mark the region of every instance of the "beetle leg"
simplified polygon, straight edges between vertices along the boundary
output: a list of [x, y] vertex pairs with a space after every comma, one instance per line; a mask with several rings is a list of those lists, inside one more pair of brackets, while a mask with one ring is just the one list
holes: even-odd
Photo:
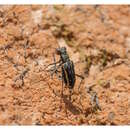
[[53, 71], [52, 74], [55, 73], [57, 73], [59, 68], [60, 68], [63, 63], [58, 64], [60, 65], [54, 66], [54, 69], [51, 71]]
[[49, 66], [54, 65], [54, 68], [56, 68], [56, 64], [60, 63], [61, 62], [61, 58], [60, 60], [56, 62], [55, 54], [54, 52], [53, 57], [54, 63], [52, 63], [48, 65], [44, 68], [44, 70], [49, 67]]
[[63, 76], [62, 77], [62, 83], [61, 94], [60, 105], [61, 103], [60, 108], [62, 108], [62, 104], [63, 96], [63, 86], [64, 88]]
[[55, 54], [53, 54], [54, 64], [54, 68], [56, 71], [55, 70], [56, 76], [57, 74], [56, 61]]
[[[82, 79], [81, 80], [80, 83], [78, 87], [78, 92], [79, 90], [81, 85], [84, 79], [84, 77], [78, 74], [74, 74], [78, 77]], [[82, 106], [81, 100], [81, 96], [80, 99], [80, 105]]]
[[[62, 65], [61, 60], [60, 60], [56, 62], [55, 54], [54, 52], [53, 57], [54, 63], [52, 63], [48, 65], [44, 68], [44, 70], [49, 67], [49, 66], [54, 65], [49, 71], [51, 71], [51, 76], [52, 78], [54, 73], [55, 73], [59, 80], [60, 79], [61, 81], [61, 76], [57, 75], [59, 74], [57, 73], [61, 71], [58, 71], [58, 68]], [[57, 65], [58, 64], [60, 65]]]
[[94, 112], [95, 111], [99, 109], [100, 111], [101, 109], [101, 108], [99, 104], [98, 98], [96, 92], [93, 92], [91, 95], [91, 100], [93, 107]]
[[54, 72], [58, 78], [59, 79], [61, 80], [62, 79], [61, 76], [59, 76], [57, 72], [61, 72], [57, 69], [59, 69], [63, 63], [60, 64], [52, 70], [51, 75], [53, 77]]
[[84, 77], [78, 74], [74, 74], [78, 77], [81, 78], [80, 85], [79, 83], [78, 92], [80, 87], [82, 83], [82, 82], [84, 79]]
[[[59, 73], [56, 73], [57, 78], [60, 80], [62, 80], [62, 76], [57, 74], [62, 72], [58, 70], [56, 71]], [[52, 78], [54, 76], [52, 75], [56, 72], [52, 72], [54, 73], [51, 73]]]
[[70, 92], [69, 99], [71, 102], [72, 91], [73, 90], [69, 89], [69, 94]]
[[[63, 64], [59, 62], [61, 62], [61, 60], [60, 60], [57, 62], [56, 63], [55, 52], [53, 55], [54, 64], [53, 62], [54, 66], [52, 71], [53, 71], [51, 74], [52, 77], [55, 72], [59, 80], [58, 72], [58, 68]], [[56, 64], [58, 63], [60, 63], [57, 67]]]
[[64, 86], [63, 78], [62, 76], [62, 85], [61, 96], [63, 99], [63, 88], [64, 90], [63, 86], [64, 88], [63, 84]]
[[44, 68], [44, 70], [50, 66], [53, 65], [60, 63], [61, 61], [60, 60], [54, 63], [52, 63], [48, 65]]

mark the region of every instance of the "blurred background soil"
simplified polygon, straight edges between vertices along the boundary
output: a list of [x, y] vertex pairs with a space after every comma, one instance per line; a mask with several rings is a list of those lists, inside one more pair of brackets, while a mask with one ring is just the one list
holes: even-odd
[[[95, 5], [91, 6], [83, 5], [85, 6], [77, 5], [73, 6], [69, 5], [63, 6], [65, 5], [32, 5], [28, 6], [20, 5], [9, 5], [5, 6], [0, 6], [0, 125], [130, 125], [130, 6], [112, 6]], [[67, 88], [64, 89], [64, 95], [61, 99], [61, 90], [62, 82], [54, 74], [53, 79], [47, 70], [44, 70], [45, 66], [53, 62], [53, 53], [55, 53], [55, 48], [66, 46], [70, 59], [74, 60], [76, 73], [85, 77], [85, 79], [78, 90], [78, 87], [80, 82], [80, 78], [77, 78], [72, 97], [72, 102], [68, 98], [69, 92]], [[56, 56], [56, 60], [58, 60], [59, 56]]]

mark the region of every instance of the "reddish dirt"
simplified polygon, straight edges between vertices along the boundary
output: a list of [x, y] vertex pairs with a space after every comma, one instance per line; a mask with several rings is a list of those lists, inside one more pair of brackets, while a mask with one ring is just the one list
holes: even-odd
[[[27, 6], [13, 6], [9, 5], [7, 6], [0, 6], [0, 124], [3, 125], [84, 125], [130, 125], [130, 6], [82, 6], [78, 5], [72, 6], [55, 5], [43, 6], [39, 5]], [[52, 78], [47, 70], [44, 70], [45, 66], [53, 62], [53, 54], [58, 46], [66, 46], [70, 59], [74, 60], [76, 73], [83, 75], [85, 79], [78, 90], [80, 80], [78, 77], [73, 91], [71, 102], [68, 97], [70, 92], [65, 87], [63, 98], [61, 98], [61, 92], [62, 84], [61, 80], [57, 79], [56, 74]], [[100, 109], [96, 107], [96, 99], [99, 105]], [[59, 58], [57, 55], [56, 57], [57, 61]]]

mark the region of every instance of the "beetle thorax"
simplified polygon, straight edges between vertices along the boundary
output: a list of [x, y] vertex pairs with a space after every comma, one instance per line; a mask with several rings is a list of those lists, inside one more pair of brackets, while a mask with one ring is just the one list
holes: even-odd
[[61, 58], [63, 63], [67, 62], [69, 59], [69, 58], [68, 54], [61, 54]]

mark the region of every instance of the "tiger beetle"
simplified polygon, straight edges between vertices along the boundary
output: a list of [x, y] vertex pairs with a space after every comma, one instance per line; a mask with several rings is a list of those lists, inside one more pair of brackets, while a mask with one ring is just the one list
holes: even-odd
[[79, 88], [81, 84], [84, 78], [84, 77], [80, 75], [75, 73], [75, 71], [74, 64], [72, 60], [70, 60], [69, 56], [66, 50], [66, 47], [61, 47], [56, 49], [56, 54], [60, 56], [60, 60], [56, 62], [55, 54], [55, 52], [53, 56], [54, 60], [54, 63], [49, 64], [46, 68], [51, 65], [55, 65], [53, 67], [53, 69], [51, 69], [52, 73], [50, 74], [53, 75], [55, 73], [58, 77], [58, 72], [60, 72], [58, 69], [61, 68], [61, 73], [61, 77], [60, 77], [62, 81], [62, 88], [61, 95], [63, 98], [63, 87], [64, 83], [66, 87], [67, 86], [69, 89], [70, 95], [69, 99], [71, 100], [72, 91], [74, 87], [76, 80], [76, 76], [80, 78], [81, 78], [81, 80], [79, 86]]

